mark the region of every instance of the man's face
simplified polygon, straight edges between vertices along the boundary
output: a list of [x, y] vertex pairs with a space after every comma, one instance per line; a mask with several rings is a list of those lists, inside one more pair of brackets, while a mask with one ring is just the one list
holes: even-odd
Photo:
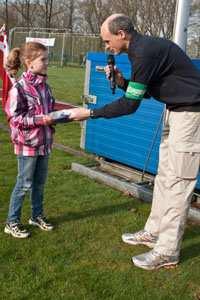
[[105, 50], [110, 52], [114, 54], [119, 54], [122, 52], [126, 52], [124, 36], [125, 36], [124, 32], [120, 30], [115, 36], [115, 34], [111, 34], [107, 27], [108, 26], [103, 25], [101, 29], [101, 37], [102, 39], [105, 44]]

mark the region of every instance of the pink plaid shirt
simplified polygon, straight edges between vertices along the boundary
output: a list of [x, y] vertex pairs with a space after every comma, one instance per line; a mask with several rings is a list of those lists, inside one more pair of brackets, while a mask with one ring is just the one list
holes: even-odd
[[8, 99], [6, 103], [5, 110], [11, 130], [11, 139], [14, 145], [14, 151], [16, 155], [32, 156], [41, 155], [46, 155], [50, 153], [52, 148], [54, 128], [51, 126], [45, 126], [43, 122], [43, 115], [47, 114], [53, 111], [54, 103], [55, 102], [49, 87], [46, 82], [46, 76], [38, 75], [34, 74], [29, 71], [23, 73], [21, 78], [15, 83], [9, 92]]

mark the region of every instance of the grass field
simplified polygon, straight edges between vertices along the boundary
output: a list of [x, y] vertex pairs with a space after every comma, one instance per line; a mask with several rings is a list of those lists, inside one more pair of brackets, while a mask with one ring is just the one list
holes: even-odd
[[[145, 271], [134, 267], [130, 261], [132, 256], [149, 250], [143, 246], [127, 246], [121, 242], [121, 233], [128, 231], [134, 231], [142, 228], [149, 213], [150, 206], [110, 188], [71, 171], [71, 162], [77, 162], [91, 165], [91, 161], [85, 158], [78, 158], [54, 149], [50, 160], [48, 181], [45, 192], [45, 206], [46, 214], [55, 225], [55, 229], [52, 233], [43, 232], [26, 225], [31, 231], [31, 238], [24, 240], [18, 240], [4, 234], [3, 231], [8, 208], [9, 198], [15, 181], [16, 171], [16, 162], [8, 134], [0, 129], [0, 153], [1, 157], [0, 172], [0, 189], [1, 193], [0, 206], [0, 280], [1, 284], [0, 293], [0, 300], [58, 300], [62, 299], [67, 300], [165, 300], [172, 299], [179, 300], [200, 299], [200, 274], [199, 270], [200, 260], [200, 231], [198, 225], [188, 224], [182, 247], [181, 264], [174, 270]], [[64, 69], [50, 68], [49, 79], [52, 84], [57, 99], [79, 103], [82, 89], [84, 70], [76, 68], [68, 68]], [[56, 141], [79, 149], [80, 127], [78, 123], [64, 125], [58, 125], [56, 129]], [[22, 222], [26, 224], [30, 214], [30, 207], [28, 197], [24, 202]], [[4, 117], [1, 113], [0, 123], [5, 123]]]
[[61, 101], [68, 102], [80, 105], [82, 104], [81, 97], [83, 94], [83, 90], [84, 78], [85, 68], [72, 67], [60, 68], [56, 67], [52, 67], [50, 68], [49, 69], [49, 82], [52, 88], [54, 95]]

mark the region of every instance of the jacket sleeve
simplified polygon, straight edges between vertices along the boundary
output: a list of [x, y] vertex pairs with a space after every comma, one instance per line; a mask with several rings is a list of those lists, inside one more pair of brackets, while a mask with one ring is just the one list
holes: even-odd
[[118, 117], [123, 115], [127, 115], [133, 113], [137, 110], [139, 106], [141, 101], [136, 101], [127, 99], [125, 96], [123, 96], [117, 100], [110, 103], [100, 108], [98, 108], [93, 110], [93, 118], [97, 118], [101, 117], [108, 118]]
[[[118, 85], [118, 88], [123, 89], [121, 90], [126, 91], [128, 87], [130, 80], [126, 79], [124, 79], [124, 83], [123, 86]], [[146, 91], [143, 98], [147, 99], [151, 98], [151, 95], [147, 92], [149, 91]]]
[[48, 106], [49, 112], [51, 112], [55, 110], [55, 99], [53, 95], [51, 87], [47, 84], [47, 87], [49, 99], [48, 103], [49, 107]]
[[126, 91], [130, 80], [124, 78], [124, 82], [123, 86], [118, 85], [118, 88], [123, 89], [121, 90]]
[[30, 110], [29, 109], [28, 104], [24, 96], [22, 96], [18, 89], [14, 85], [9, 92], [8, 98], [5, 107], [5, 111], [7, 115], [8, 122], [12, 122], [12, 125], [16, 127], [17, 128], [24, 129], [33, 128], [39, 125], [44, 125], [43, 120], [43, 115], [34, 115], [32, 111]]

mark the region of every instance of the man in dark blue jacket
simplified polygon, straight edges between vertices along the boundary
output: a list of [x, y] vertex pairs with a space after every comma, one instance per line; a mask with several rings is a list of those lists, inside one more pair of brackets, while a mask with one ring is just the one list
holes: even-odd
[[[117, 100], [100, 108], [92, 110], [84, 108], [78, 108], [71, 111], [71, 118], [75, 120], [83, 120], [89, 118], [111, 118], [132, 113], [137, 110], [143, 98], [153, 97], [157, 100], [166, 104], [166, 108], [163, 134], [160, 147], [158, 173], [155, 179], [155, 183], [152, 206], [150, 215], [143, 230], [135, 233], [126, 233], [122, 235], [122, 241], [132, 245], [142, 244], [154, 249], [146, 253], [133, 257], [132, 261], [137, 266], [149, 270], [167, 266], [175, 266], [179, 261], [180, 248], [187, 216], [193, 191], [196, 185], [200, 162], [200, 74], [186, 54], [175, 44], [169, 40], [142, 35], [135, 31], [132, 22], [127, 16], [120, 14], [114, 14], [106, 19], [101, 28], [101, 36], [107, 50], [115, 54], [127, 52], [132, 70], [130, 80], [126, 80], [116, 68], [116, 81], [119, 87], [125, 91], [124, 96]], [[110, 71], [108, 66], [106, 72], [108, 77]]]

